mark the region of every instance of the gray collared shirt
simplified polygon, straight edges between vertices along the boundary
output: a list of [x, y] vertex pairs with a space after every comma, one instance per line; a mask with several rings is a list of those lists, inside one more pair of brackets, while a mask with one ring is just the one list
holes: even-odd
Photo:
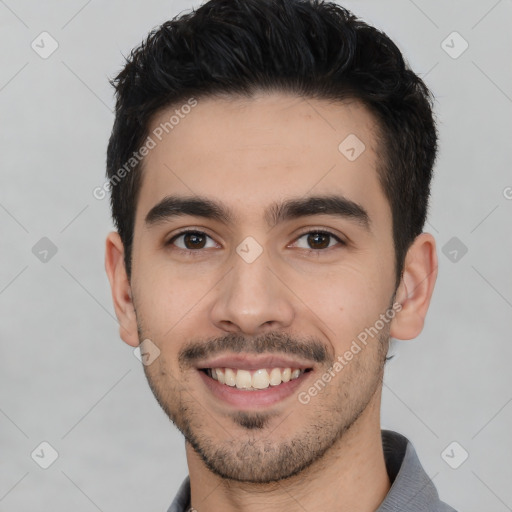
[[[440, 501], [436, 488], [423, 469], [413, 446], [403, 435], [387, 430], [382, 430], [382, 441], [387, 471], [392, 485], [386, 497], [379, 507], [376, 512], [456, 512], [453, 508]], [[190, 507], [190, 482], [188, 476], [181, 486], [168, 512], [187, 512]]]

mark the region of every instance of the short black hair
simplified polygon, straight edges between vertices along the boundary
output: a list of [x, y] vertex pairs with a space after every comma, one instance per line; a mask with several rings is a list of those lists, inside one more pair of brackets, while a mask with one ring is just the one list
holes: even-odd
[[[152, 31], [139, 47], [132, 51], [123, 70], [111, 81], [116, 93], [115, 120], [107, 151], [107, 177], [110, 183], [112, 216], [125, 248], [125, 267], [130, 278], [134, 224], [138, 195], [141, 185], [143, 161], [130, 160], [147, 138], [150, 121], [162, 109], [188, 100], [227, 95], [249, 97], [260, 91], [292, 93], [301, 97], [331, 100], [359, 100], [376, 119], [380, 155], [378, 172], [380, 181], [392, 211], [397, 285], [401, 276], [406, 252], [416, 237], [422, 232], [427, 213], [431, 178], [437, 150], [437, 133], [432, 111], [433, 97], [426, 85], [407, 65], [400, 51], [386, 34], [366, 24], [340, 5], [319, 0], [211, 0], [196, 9], [176, 17]], [[129, 160], [134, 168], [119, 175]]]

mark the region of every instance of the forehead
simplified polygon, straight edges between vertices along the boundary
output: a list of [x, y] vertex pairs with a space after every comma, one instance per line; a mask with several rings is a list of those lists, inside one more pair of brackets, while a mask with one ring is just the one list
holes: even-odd
[[218, 98], [198, 99], [196, 106], [184, 108], [185, 103], [162, 110], [153, 118], [148, 131], [155, 144], [145, 159], [137, 215], [138, 220], [146, 215], [150, 208], [167, 195], [178, 195], [210, 197], [229, 205], [241, 215], [237, 218], [253, 215], [263, 205], [290, 198], [337, 193], [359, 203], [371, 203], [371, 209], [386, 208], [387, 204], [379, 184], [377, 169], [379, 163], [376, 120], [365, 108], [357, 101], [331, 102], [325, 100], [307, 99], [285, 94], [262, 94], [249, 98]]

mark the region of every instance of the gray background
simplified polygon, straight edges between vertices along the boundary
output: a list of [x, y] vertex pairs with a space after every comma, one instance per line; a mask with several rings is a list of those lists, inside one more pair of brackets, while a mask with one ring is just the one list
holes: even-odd
[[[142, 369], [131, 348], [120, 341], [103, 262], [105, 237], [111, 226], [107, 200], [95, 200], [91, 191], [104, 182], [105, 149], [113, 121], [113, 94], [107, 80], [121, 68], [124, 56], [154, 27], [195, 3], [182, 1], [50, 1], [0, 0], [2, 62], [0, 69], [1, 182], [0, 195], [1, 262], [0, 269], [0, 511], [165, 511], [187, 471], [182, 436], [172, 427], [149, 391]], [[397, 342], [392, 349], [398, 355], [389, 365], [385, 381], [382, 425], [408, 435], [443, 499], [460, 510], [496, 512], [512, 510], [511, 427], [512, 291], [510, 222], [512, 211], [511, 135], [512, 115], [512, 69], [510, 65], [512, 4], [510, 0], [454, 1], [399, 0], [385, 1], [346, 1], [344, 5], [385, 32], [398, 43], [414, 70], [423, 76], [437, 97], [440, 145], [428, 230], [437, 237], [440, 266], [438, 282], [424, 332], [415, 342]], [[53, 54], [44, 60], [30, 46], [46, 30], [60, 45]], [[51, 460], [49, 448], [36, 448], [46, 440], [60, 455], [46, 471], [37, 465]], [[46, 236], [58, 248], [55, 256], [48, 250]], [[470, 47], [459, 56], [466, 40]]]

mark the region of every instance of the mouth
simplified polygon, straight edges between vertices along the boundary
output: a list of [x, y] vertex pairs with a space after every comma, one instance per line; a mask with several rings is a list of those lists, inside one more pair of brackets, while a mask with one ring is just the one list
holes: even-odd
[[219, 368], [209, 368], [201, 369], [207, 376], [226, 386], [235, 387], [239, 390], [252, 391], [256, 391], [278, 386], [284, 383], [297, 379], [305, 373], [311, 371], [311, 368], [302, 369], [289, 367], [283, 368], [276, 367], [272, 368], [265, 368], [254, 370], [248, 370], [233, 368]]
[[222, 401], [243, 409], [251, 409], [265, 407], [283, 400], [293, 394], [305, 381], [313, 371], [313, 366], [283, 358], [269, 357], [263, 357], [250, 359], [242, 354], [227, 358], [219, 358], [201, 365], [197, 368], [201, 378], [213, 395]]

